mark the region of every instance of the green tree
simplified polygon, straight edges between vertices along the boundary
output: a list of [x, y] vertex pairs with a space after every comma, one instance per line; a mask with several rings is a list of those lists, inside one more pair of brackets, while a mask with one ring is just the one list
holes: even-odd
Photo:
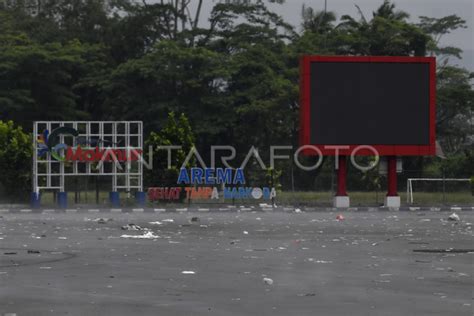
[[185, 113], [198, 128], [196, 132], [200, 135], [210, 135], [220, 132], [220, 122], [225, 116], [225, 108], [219, 99], [219, 93], [225, 83], [221, 78], [226, 77], [225, 70], [221, 67], [223, 60], [222, 56], [204, 47], [187, 47], [170, 40], [159, 42], [144, 58], [130, 60], [117, 68], [112, 74], [109, 85], [105, 86], [108, 97], [106, 101], [106, 106], [112, 109], [112, 117], [119, 119], [144, 119], [146, 131], [155, 130], [164, 124], [167, 112], [174, 111]]
[[474, 108], [474, 91], [472, 88], [474, 73], [470, 73], [466, 70], [450, 66], [446, 66], [438, 71], [437, 78], [437, 126], [438, 140], [440, 141], [444, 151], [448, 154], [455, 154], [467, 150], [473, 151], [472, 147], [473, 145], [472, 117]]
[[40, 44], [32, 40], [25, 34], [14, 29], [11, 22], [12, 17], [1, 11], [0, 16], [5, 17], [0, 24], [0, 84], [0, 118], [6, 118], [11, 119], [28, 129], [31, 128], [31, 122], [35, 120], [64, 120], [74, 118], [86, 118], [97, 110], [97, 79], [104, 66], [103, 56], [98, 46], [83, 44], [76, 40], [66, 44], [56, 43]]
[[462, 49], [450, 46], [443, 47], [439, 45], [442, 37], [460, 28], [466, 28], [466, 21], [455, 15], [451, 15], [440, 18], [432, 18], [424, 16], [420, 16], [420, 22], [418, 25], [425, 33], [430, 35], [431, 38], [428, 44], [428, 50], [430, 53], [442, 58], [441, 63], [438, 59], [438, 64], [447, 64], [449, 56], [461, 58], [460, 54], [462, 53]]
[[30, 136], [24, 132], [21, 127], [17, 126], [11, 121], [5, 122], [0, 120], [0, 166], [2, 173], [0, 179], [0, 183], [7, 199], [14, 201], [18, 201], [25, 198], [31, 190], [31, 172], [32, 150], [32, 141]]
[[326, 34], [335, 28], [334, 22], [336, 21], [336, 13], [329, 11], [330, 12], [320, 11], [314, 11], [313, 8], [303, 5], [302, 10], [302, 21], [303, 19], [302, 25], [303, 31], [309, 31], [313, 33]]
[[341, 22], [337, 27], [340, 32], [340, 40], [345, 48], [340, 52], [345, 54], [360, 55], [387, 56], [407, 56], [411, 55], [424, 56], [426, 52], [426, 47], [430, 37], [417, 26], [407, 21], [409, 14], [403, 11], [399, 11], [395, 10], [395, 4], [387, 0], [385, 0], [383, 4], [374, 12], [371, 21], [365, 17], [360, 8], [356, 6], [359, 12], [360, 17], [358, 20], [348, 15], [341, 16]]
[[[145, 170], [145, 183], [149, 186], [176, 186], [179, 170], [184, 162], [187, 155], [194, 146], [195, 139], [189, 122], [186, 116], [182, 114], [177, 118], [174, 112], [169, 112], [167, 121], [159, 133], [151, 132], [145, 143], [145, 149], [151, 148], [153, 153], [153, 168], [150, 170]], [[165, 149], [160, 149], [160, 146], [181, 146], [181, 148], [171, 150], [172, 155], [171, 157], [170, 166], [168, 166], [168, 151]], [[188, 166], [194, 165], [194, 158], [189, 161]]]

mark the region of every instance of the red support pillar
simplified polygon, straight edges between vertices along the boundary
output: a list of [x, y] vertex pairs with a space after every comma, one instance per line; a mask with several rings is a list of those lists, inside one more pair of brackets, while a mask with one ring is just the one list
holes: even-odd
[[396, 156], [388, 156], [387, 159], [387, 167], [388, 189], [387, 196], [391, 197], [392, 196], [398, 196], [397, 191], [397, 169], [396, 171], [397, 160]]
[[338, 156], [338, 160], [337, 181], [337, 191], [336, 196], [347, 196], [346, 187], [347, 164], [347, 157], [345, 156]]

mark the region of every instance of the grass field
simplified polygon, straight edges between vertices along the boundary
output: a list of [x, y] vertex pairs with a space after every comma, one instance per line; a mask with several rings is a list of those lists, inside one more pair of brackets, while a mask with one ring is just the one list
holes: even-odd
[[[453, 205], [457, 204], [462, 205], [474, 205], [474, 198], [470, 192], [466, 191], [460, 192], [452, 192], [446, 193], [443, 198], [442, 192], [414, 192], [414, 205], [442, 205], [446, 204]], [[331, 192], [281, 192], [277, 200], [282, 204], [321, 204], [332, 204], [332, 196]], [[385, 193], [383, 192], [375, 193], [377, 192], [349, 192], [352, 206], [375, 206], [383, 204]], [[406, 192], [399, 192], [402, 205], [407, 205], [407, 199]]]
[[[459, 192], [448, 192], [443, 196], [443, 192], [415, 192], [413, 205], [420, 206], [424, 205], [428, 206], [447, 205], [474, 205], [474, 198], [469, 190]], [[319, 206], [332, 206], [332, 193], [328, 191], [321, 192], [285, 191], [283, 192], [278, 192], [275, 201], [276, 205], [296, 205]], [[245, 205], [263, 203], [271, 203], [267, 200], [244, 199], [244, 200], [186, 200], [182, 202], [172, 203], [158, 202], [160, 203], [148, 203], [149, 207], [158, 206], [176, 205], [178, 206], [198, 204], [226, 204]], [[385, 192], [362, 192], [349, 192], [352, 206], [379, 206], [383, 204]], [[96, 200], [95, 191], [84, 191], [80, 193], [78, 205], [96, 205]], [[44, 192], [42, 196], [41, 202], [43, 206], [54, 206], [53, 192]], [[121, 200], [122, 206], [134, 206], [134, 196], [127, 197], [126, 193], [121, 193]], [[108, 206], [108, 192], [101, 191], [99, 194], [99, 206]], [[68, 206], [76, 206], [74, 193], [70, 192], [68, 195]], [[401, 199], [402, 205], [408, 205], [406, 201], [406, 192], [399, 192]]]

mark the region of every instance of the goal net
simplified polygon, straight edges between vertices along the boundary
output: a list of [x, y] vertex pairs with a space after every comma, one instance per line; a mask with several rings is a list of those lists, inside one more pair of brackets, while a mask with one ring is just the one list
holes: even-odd
[[451, 202], [472, 204], [474, 201], [474, 197], [472, 196], [471, 179], [467, 178], [407, 178], [407, 203], [412, 204], [415, 202], [415, 194], [417, 197], [419, 203], [423, 196], [423, 200], [427, 200], [431, 199], [435, 202], [444, 202], [442, 203]]

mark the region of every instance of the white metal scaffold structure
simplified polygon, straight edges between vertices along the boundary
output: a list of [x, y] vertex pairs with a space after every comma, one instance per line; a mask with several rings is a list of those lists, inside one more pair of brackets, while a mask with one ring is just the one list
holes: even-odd
[[67, 127], [75, 129], [79, 133], [75, 136], [64, 134], [59, 134], [59, 143], [64, 144], [76, 151], [79, 145], [83, 148], [101, 146], [106, 149], [117, 150], [125, 150], [129, 152], [139, 151], [143, 154], [143, 123], [139, 121], [35, 121], [33, 128], [33, 160], [32, 169], [33, 173], [32, 186], [33, 191], [39, 194], [41, 190], [57, 190], [65, 193], [65, 176], [111, 176], [112, 180], [111, 190], [115, 192], [119, 190], [129, 192], [133, 189], [139, 191], [143, 191], [143, 168], [142, 157], [137, 161], [128, 161], [121, 163], [110, 161], [101, 163], [91, 162], [55, 160], [50, 151], [46, 151], [40, 156], [42, 137], [47, 129], [50, 135], [56, 129], [60, 127]]

